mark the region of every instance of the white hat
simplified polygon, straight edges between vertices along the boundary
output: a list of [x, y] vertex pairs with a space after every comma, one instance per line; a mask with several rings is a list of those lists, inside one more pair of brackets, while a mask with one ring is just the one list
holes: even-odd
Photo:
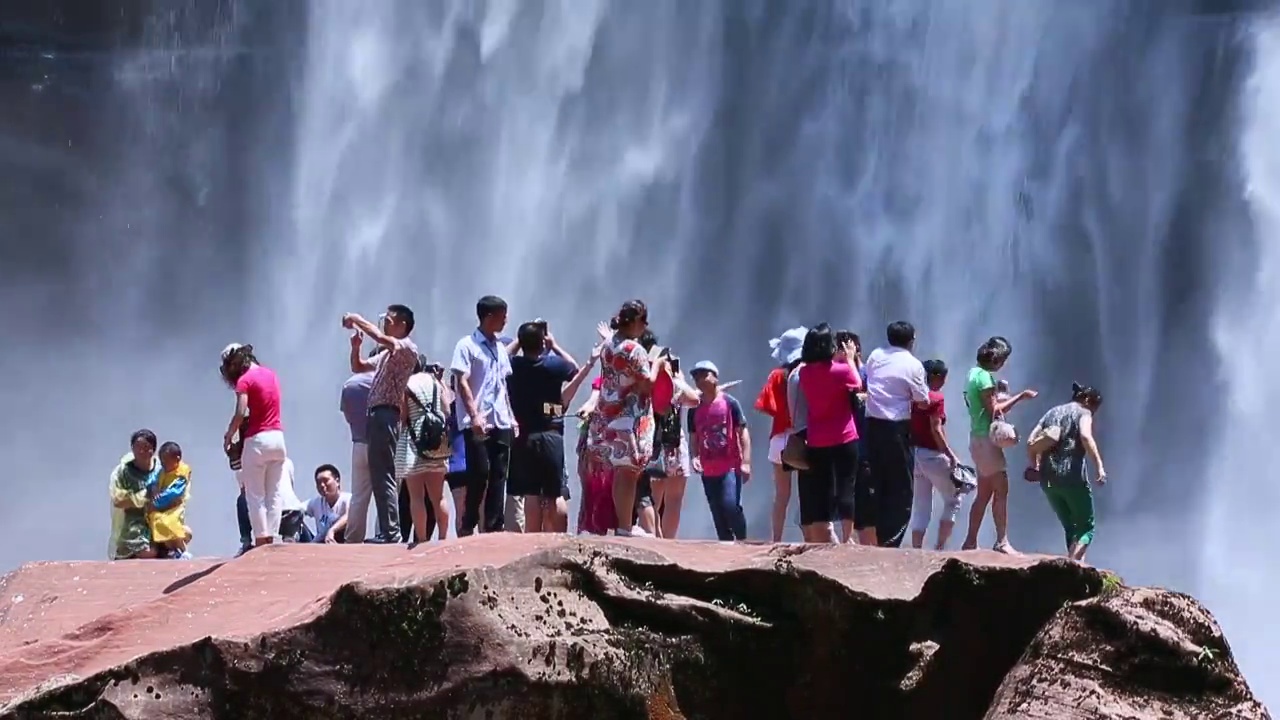
[[227, 345], [221, 352], [221, 360], [224, 362], [228, 360], [232, 353], [241, 348], [244, 347], [243, 344], [234, 342]]
[[719, 373], [717, 366], [713, 362], [704, 360], [697, 363], [692, 369], [691, 374], [695, 375], [701, 372], [710, 372], [714, 374], [718, 377]]
[[806, 327], [800, 326], [786, 331], [778, 338], [770, 340], [770, 344], [773, 359], [778, 363], [788, 365], [800, 359], [804, 339], [808, 331]]

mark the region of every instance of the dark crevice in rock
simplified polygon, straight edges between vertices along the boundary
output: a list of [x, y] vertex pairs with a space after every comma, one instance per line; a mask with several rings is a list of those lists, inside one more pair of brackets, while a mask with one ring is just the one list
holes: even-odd
[[[40, 694], [0, 713], [0, 720], [140, 718], [163, 715], [233, 720], [329, 720], [437, 718], [601, 718], [636, 720], [823, 717], [856, 709], [859, 718], [977, 720], [987, 714], [999, 689], [1011, 694], [1006, 705], [1030, 707], [1038, 698], [1034, 687], [1001, 687], [1013, 668], [1029, 658], [1060, 652], [1045, 645], [1043, 628], [1075, 622], [1080, 637], [1100, 638], [1096, 654], [1069, 658], [1078, 677], [1093, 677], [1100, 686], [1123, 677], [1156, 692], [1211, 692], [1238, 701], [1238, 672], [1208, 615], [1187, 615], [1188, 603], [1161, 605], [1161, 595], [1146, 596], [1138, 621], [1111, 607], [1127, 590], [1094, 600], [1105, 586], [1102, 573], [1068, 562], [1040, 562], [1025, 568], [978, 567], [952, 558], [930, 574], [915, 598], [875, 597], [801, 565], [800, 553], [776, 553], [771, 566], [702, 573], [634, 548], [573, 544], [502, 566], [435, 575], [404, 586], [343, 585], [330, 598], [326, 610], [313, 620], [247, 640], [207, 639], [140, 658], [132, 664]], [[1179, 623], [1183, 634], [1157, 635], [1147, 630], [1153, 621]], [[1189, 660], [1187, 637], [1207, 650]]]

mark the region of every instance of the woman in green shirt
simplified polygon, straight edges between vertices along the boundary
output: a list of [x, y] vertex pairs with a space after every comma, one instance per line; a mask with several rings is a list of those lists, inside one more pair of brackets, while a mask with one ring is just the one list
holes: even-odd
[[1036, 391], [1028, 389], [1002, 399], [997, 399], [997, 381], [994, 373], [1003, 369], [1013, 349], [1005, 338], [996, 336], [987, 340], [977, 351], [977, 366], [969, 371], [964, 393], [964, 397], [970, 420], [970, 452], [978, 477], [975, 498], [970, 510], [968, 531], [962, 549], [976, 549], [979, 532], [989, 504], [996, 529], [996, 541], [993, 550], [1011, 554], [1015, 552], [1008, 539], [1007, 514], [1009, 484], [1004, 453], [990, 438], [990, 428], [995, 419], [1001, 417], [1022, 400], [1036, 397]]

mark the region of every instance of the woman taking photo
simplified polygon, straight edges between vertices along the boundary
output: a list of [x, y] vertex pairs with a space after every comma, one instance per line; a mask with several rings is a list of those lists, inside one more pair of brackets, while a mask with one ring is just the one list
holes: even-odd
[[1011, 345], [1003, 337], [991, 337], [977, 351], [976, 366], [969, 371], [964, 393], [965, 402], [970, 418], [970, 434], [969, 447], [977, 475], [977, 491], [970, 511], [968, 531], [961, 550], [976, 549], [980, 529], [989, 504], [996, 529], [995, 551], [1010, 554], [1016, 553], [1008, 538], [1007, 512], [1009, 487], [1006, 462], [1003, 451], [991, 438], [991, 425], [1024, 399], [1036, 398], [1036, 391], [1028, 389], [1003, 399], [997, 398], [997, 382], [995, 374], [1003, 369], [1011, 354]]
[[588, 446], [590, 452], [611, 466], [614, 472], [612, 493], [616, 517], [615, 535], [628, 537], [633, 535], [632, 519], [638, 479], [652, 456], [653, 446], [652, 387], [657, 373], [664, 363], [652, 361], [638, 340], [648, 325], [647, 308], [639, 299], [624, 303], [609, 325], [614, 332], [602, 351], [602, 370], [599, 402], [590, 422]]
[[[803, 344], [798, 375], [799, 393], [803, 396], [802, 413], [809, 469], [800, 475], [798, 484], [802, 530], [806, 543], [836, 543], [833, 522], [839, 517], [852, 513], [836, 505], [852, 497], [858, 466], [857, 429], [853, 411], [853, 396], [863, 388], [858, 374], [849, 363], [836, 360], [837, 350], [834, 333], [824, 322], [808, 332]], [[839, 349], [848, 357], [853, 357], [857, 350], [850, 345]], [[798, 418], [793, 416], [793, 422], [799, 426]], [[851, 534], [845, 540], [854, 541]]]
[[1094, 482], [1100, 486], [1106, 483], [1107, 475], [1093, 432], [1093, 418], [1102, 403], [1102, 394], [1096, 389], [1073, 384], [1071, 401], [1050, 409], [1035, 427], [1028, 441], [1030, 465], [1025, 476], [1028, 481], [1038, 481], [1048, 501], [1063, 527], [1068, 555], [1073, 560], [1082, 561], [1094, 537], [1095, 523], [1093, 499], [1085, 456], [1094, 464], [1097, 474]]
[[281, 419], [281, 392], [276, 373], [257, 362], [252, 346], [232, 343], [223, 350], [220, 372], [223, 379], [235, 392], [235, 407], [224, 437], [224, 450], [230, 456], [239, 443], [243, 444], [240, 460], [239, 480], [244, 489], [255, 546], [270, 544], [279, 530], [281, 518], [281, 482], [287, 455]]

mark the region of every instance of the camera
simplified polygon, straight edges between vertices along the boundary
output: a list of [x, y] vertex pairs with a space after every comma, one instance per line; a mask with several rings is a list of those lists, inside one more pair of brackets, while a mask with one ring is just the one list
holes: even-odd
[[659, 358], [666, 358], [668, 361], [673, 374], [680, 374], [680, 358], [672, 352], [669, 347], [664, 349], [659, 353]]

